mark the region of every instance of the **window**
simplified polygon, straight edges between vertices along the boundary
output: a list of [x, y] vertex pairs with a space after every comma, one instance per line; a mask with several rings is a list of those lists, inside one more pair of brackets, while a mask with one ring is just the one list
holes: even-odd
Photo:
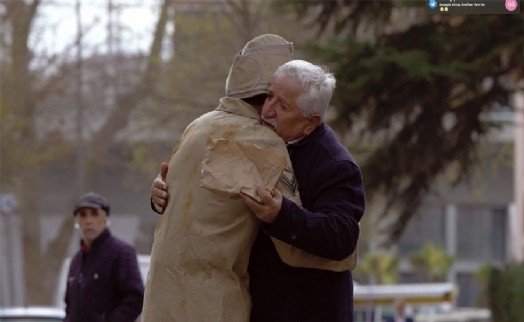
[[401, 256], [409, 256], [412, 252], [416, 252], [423, 244], [430, 243], [441, 245], [445, 245], [445, 214], [444, 207], [436, 205], [423, 206], [418, 213], [411, 219], [407, 226], [405, 231], [400, 240], [399, 245], [399, 251]]
[[465, 260], [481, 261], [483, 262], [504, 261], [506, 258], [506, 242], [505, 242], [507, 218], [506, 210], [502, 208], [492, 208], [480, 205], [459, 205], [457, 208], [457, 243], [456, 248], [458, 257]]

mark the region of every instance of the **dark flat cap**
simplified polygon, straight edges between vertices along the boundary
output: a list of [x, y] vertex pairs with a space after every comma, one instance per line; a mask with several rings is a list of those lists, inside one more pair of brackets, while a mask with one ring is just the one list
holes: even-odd
[[110, 207], [108, 202], [105, 198], [98, 194], [93, 192], [89, 192], [81, 196], [76, 203], [74, 208], [73, 215], [74, 215], [82, 208], [88, 208], [101, 209], [105, 211], [108, 216], [110, 213]]

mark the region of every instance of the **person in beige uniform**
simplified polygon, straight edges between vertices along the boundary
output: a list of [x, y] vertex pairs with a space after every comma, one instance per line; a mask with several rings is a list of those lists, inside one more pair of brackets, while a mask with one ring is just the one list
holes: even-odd
[[146, 284], [142, 317], [142, 322], [207, 322], [211, 321], [240, 322], [249, 322], [251, 304], [247, 269], [250, 251], [259, 229], [260, 222], [238, 197], [238, 193], [243, 192], [257, 199], [256, 185], [262, 185], [270, 191], [276, 188], [300, 203], [296, 185], [283, 185], [279, 182], [292, 182], [294, 178], [285, 143], [274, 131], [260, 124], [260, 110], [265, 99], [272, 75], [277, 67], [293, 58], [293, 45], [280, 36], [266, 34], [254, 38], [235, 56], [226, 84], [226, 96], [220, 99], [220, 104], [216, 109], [194, 120], [186, 129], [169, 162], [169, 168], [177, 170], [168, 172], [166, 181], [169, 186], [169, 199], [164, 215], [160, 217], [155, 230], [150, 269]]

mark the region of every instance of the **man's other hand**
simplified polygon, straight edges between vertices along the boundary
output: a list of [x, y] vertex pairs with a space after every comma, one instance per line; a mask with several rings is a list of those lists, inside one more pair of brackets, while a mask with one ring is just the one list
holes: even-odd
[[279, 212], [281, 208], [282, 204], [282, 194], [277, 188], [272, 191], [268, 191], [260, 186], [256, 186], [257, 192], [261, 199], [261, 203], [257, 201], [250, 196], [240, 192], [240, 195], [245, 204], [246, 204], [257, 217], [260, 220], [267, 223], [273, 223]]
[[166, 178], [168, 170], [168, 165], [166, 162], [162, 162], [160, 168], [160, 172], [153, 182], [151, 188], [151, 201], [155, 211], [160, 214], [163, 214], [167, 206], [169, 194], [168, 196], [168, 186], [166, 182]]

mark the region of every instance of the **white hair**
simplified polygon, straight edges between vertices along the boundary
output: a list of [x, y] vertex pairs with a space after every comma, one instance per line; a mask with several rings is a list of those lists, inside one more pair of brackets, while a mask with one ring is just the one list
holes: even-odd
[[324, 66], [315, 65], [303, 60], [293, 60], [284, 64], [277, 69], [275, 73], [276, 77], [284, 76], [292, 78], [302, 87], [304, 92], [297, 98], [297, 103], [302, 112], [305, 117], [309, 117], [315, 114], [320, 115], [322, 121], [324, 121], [325, 115], [331, 99], [336, 84], [336, 80], [333, 74], [329, 73], [328, 69]]

